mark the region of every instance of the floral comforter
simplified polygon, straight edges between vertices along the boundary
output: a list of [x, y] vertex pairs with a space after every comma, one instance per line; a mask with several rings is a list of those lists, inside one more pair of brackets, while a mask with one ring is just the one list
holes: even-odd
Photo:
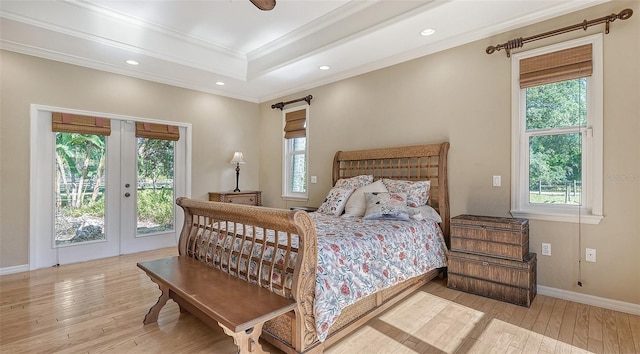
[[324, 341], [329, 333], [329, 329], [344, 308], [367, 296], [396, 284], [434, 269], [446, 266], [446, 248], [443, 235], [437, 223], [431, 220], [414, 221], [364, 220], [357, 218], [336, 217], [318, 213], [310, 213], [315, 223], [318, 236], [318, 258], [314, 312], [318, 337], [320, 341]]
[[[314, 309], [317, 334], [320, 341], [325, 341], [331, 327], [344, 308], [376, 292], [434, 269], [446, 266], [446, 248], [442, 232], [436, 222], [426, 219], [421, 221], [367, 220], [357, 217], [348, 218], [332, 216], [319, 213], [311, 213], [318, 237], [318, 257]], [[188, 254], [197, 259], [201, 259], [212, 266], [224, 269], [231, 274], [257, 283], [259, 264], [253, 260], [248, 261], [243, 257], [238, 258], [238, 254], [249, 255], [282, 264], [286, 262], [289, 267], [294, 267], [297, 255], [292, 253], [287, 261], [283, 252], [270, 246], [263, 250], [259, 245], [251, 248], [249, 243], [242, 243], [240, 238], [233, 238], [236, 234], [265, 239], [261, 229], [245, 228], [241, 225], [223, 222], [207, 227], [213, 233], [205, 234], [200, 230], [196, 237], [189, 241]], [[270, 275], [275, 283], [290, 289], [293, 281], [291, 274], [283, 277], [278, 269], [271, 274], [267, 271], [261, 273], [263, 280], [268, 281]], [[286, 233], [275, 234], [272, 229], [266, 236], [270, 244], [286, 242]], [[221, 257], [220, 249], [234, 249], [230, 258]], [[297, 237], [291, 240], [294, 247], [299, 246]], [[232, 265], [237, 265], [236, 271]]]

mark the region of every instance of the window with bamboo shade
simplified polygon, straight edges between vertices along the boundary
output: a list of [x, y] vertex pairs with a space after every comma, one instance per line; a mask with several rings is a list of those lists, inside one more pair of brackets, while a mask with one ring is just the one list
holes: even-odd
[[602, 218], [603, 86], [602, 53], [602, 35], [598, 34], [512, 55], [512, 163], [514, 167], [512, 177], [512, 216], [531, 219], [598, 224]]
[[306, 199], [308, 195], [307, 186], [307, 165], [308, 147], [307, 140], [308, 119], [309, 105], [302, 108], [298, 107], [283, 111], [284, 129], [283, 142], [284, 146], [283, 153], [283, 197], [295, 199]]

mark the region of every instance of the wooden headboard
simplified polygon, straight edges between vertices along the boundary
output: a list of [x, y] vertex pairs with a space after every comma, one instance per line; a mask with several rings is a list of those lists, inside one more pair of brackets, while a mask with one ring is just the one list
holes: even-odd
[[346, 151], [339, 151], [335, 154], [333, 166], [333, 185], [339, 178], [347, 178], [359, 175], [373, 175], [375, 180], [382, 178], [416, 181], [421, 180], [431, 180], [430, 195], [428, 204], [438, 211], [442, 219], [441, 227], [448, 245], [449, 244], [450, 218], [447, 169], [447, 155], [449, 147], [449, 142], [444, 143], [362, 150]]

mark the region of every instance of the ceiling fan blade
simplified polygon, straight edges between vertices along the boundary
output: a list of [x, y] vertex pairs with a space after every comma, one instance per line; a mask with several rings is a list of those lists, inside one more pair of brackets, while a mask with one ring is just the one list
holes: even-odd
[[272, 10], [275, 6], [276, 4], [276, 0], [250, 0], [255, 6], [261, 10], [266, 11]]

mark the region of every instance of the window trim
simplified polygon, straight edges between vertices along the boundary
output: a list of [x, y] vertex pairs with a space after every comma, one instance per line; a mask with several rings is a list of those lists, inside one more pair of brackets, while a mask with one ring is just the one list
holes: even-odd
[[306, 174], [306, 181], [309, 181], [309, 170], [308, 166], [309, 158], [309, 113], [310, 105], [299, 106], [283, 110], [282, 113], [282, 171], [282, 193], [281, 197], [285, 200], [302, 201], [308, 201], [309, 184], [307, 182], [306, 191], [303, 193], [289, 193], [289, 184], [290, 179], [289, 177], [290, 165], [288, 157], [289, 153], [288, 149], [289, 139], [284, 138], [285, 134], [284, 129], [286, 125], [286, 117], [287, 113], [295, 111], [305, 110], [306, 115], [305, 122], [305, 139], [306, 137], [305, 152], [307, 165]]
[[[534, 49], [512, 55], [512, 127], [511, 214], [515, 217], [521, 217], [530, 219], [591, 224], [598, 224], [603, 218], [602, 208], [603, 194], [603, 57], [602, 34], [597, 34], [552, 45]], [[586, 44], [593, 44], [593, 74], [587, 78], [587, 127], [579, 130], [583, 135], [583, 187], [583, 205], [579, 207], [560, 205], [553, 206], [540, 204], [533, 204], [529, 202], [529, 185], [528, 181], [529, 147], [526, 132], [526, 104], [525, 89], [520, 89], [519, 79], [520, 73], [520, 61], [526, 58], [570, 48]]]

